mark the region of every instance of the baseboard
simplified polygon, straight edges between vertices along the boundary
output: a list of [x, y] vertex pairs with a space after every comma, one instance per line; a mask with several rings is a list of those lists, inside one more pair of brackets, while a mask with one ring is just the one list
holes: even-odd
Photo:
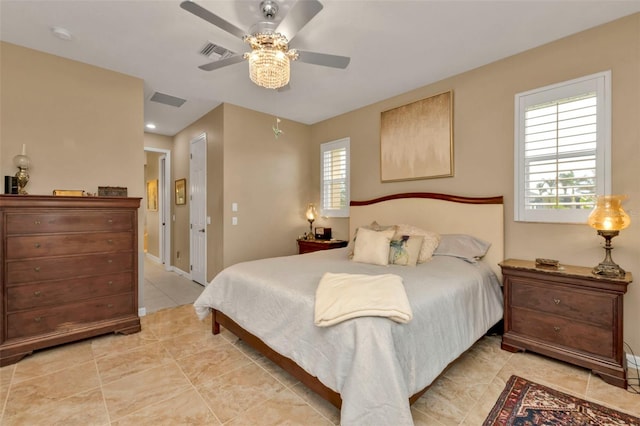
[[149, 259], [159, 264], [162, 264], [161, 260], [158, 257], [148, 253], [149, 252], [145, 253], [145, 256]]
[[191, 280], [191, 274], [184, 271], [174, 266], [172, 266], [171, 270], [177, 274], [182, 276], [190, 280]]

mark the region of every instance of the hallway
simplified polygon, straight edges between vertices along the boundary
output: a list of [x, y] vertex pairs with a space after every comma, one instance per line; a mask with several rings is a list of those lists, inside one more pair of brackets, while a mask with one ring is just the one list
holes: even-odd
[[188, 304], [192, 304], [202, 291], [204, 287], [174, 272], [166, 271], [163, 265], [156, 262], [145, 256], [144, 271], [144, 305], [147, 315], [162, 309]]

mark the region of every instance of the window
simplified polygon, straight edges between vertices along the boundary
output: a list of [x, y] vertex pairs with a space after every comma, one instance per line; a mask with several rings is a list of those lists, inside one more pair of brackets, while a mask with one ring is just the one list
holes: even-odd
[[350, 192], [349, 188], [350, 168], [350, 139], [346, 138], [340, 140], [321, 144], [320, 148], [321, 160], [320, 171], [321, 169], [321, 216], [332, 217], [349, 217]]
[[515, 95], [515, 221], [535, 222], [584, 223], [595, 204], [597, 196], [610, 193], [610, 120], [611, 114], [610, 81], [611, 75], [609, 71]]

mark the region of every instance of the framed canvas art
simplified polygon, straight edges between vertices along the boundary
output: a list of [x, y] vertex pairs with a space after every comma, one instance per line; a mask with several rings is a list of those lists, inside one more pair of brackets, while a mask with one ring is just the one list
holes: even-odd
[[387, 182], [446, 177], [453, 177], [453, 155], [452, 90], [396, 108], [381, 113], [380, 146], [381, 172], [381, 182]]
[[147, 181], [147, 211], [158, 211], [158, 180], [156, 179]]

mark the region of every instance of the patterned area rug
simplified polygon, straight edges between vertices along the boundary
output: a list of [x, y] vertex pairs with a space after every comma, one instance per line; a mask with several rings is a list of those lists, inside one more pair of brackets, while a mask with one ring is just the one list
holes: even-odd
[[525, 426], [538, 425], [627, 425], [640, 426], [640, 419], [605, 407], [555, 390], [526, 380], [514, 375], [508, 381], [504, 390], [482, 426], [507, 425], [521, 425]]

